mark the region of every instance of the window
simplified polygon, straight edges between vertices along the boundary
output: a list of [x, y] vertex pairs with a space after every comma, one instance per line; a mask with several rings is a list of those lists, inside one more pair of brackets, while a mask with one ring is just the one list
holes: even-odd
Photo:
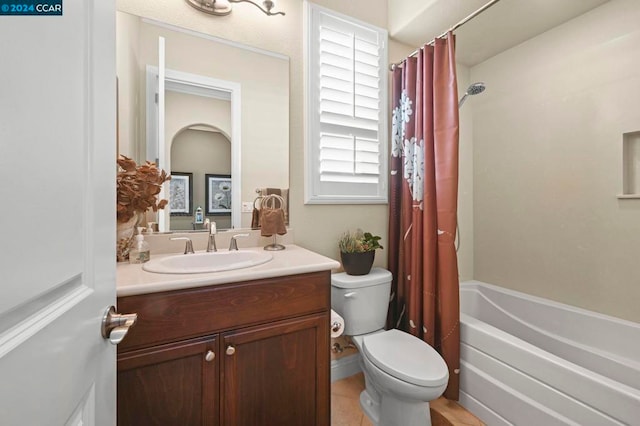
[[370, 204], [387, 202], [387, 71], [387, 31], [336, 13], [307, 2], [306, 100], [306, 129], [305, 204]]

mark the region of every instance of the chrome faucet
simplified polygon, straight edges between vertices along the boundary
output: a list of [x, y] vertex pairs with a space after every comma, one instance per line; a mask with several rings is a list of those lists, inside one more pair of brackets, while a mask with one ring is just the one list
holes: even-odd
[[186, 242], [185, 247], [184, 254], [193, 254], [195, 253], [193, 247], [192, 241], [190, 238], [184, 237], [173, 237], [175, 238], [170, 238], [170, 240], [185, 240]]
[[249, 235], [248, 233], [245, 233], [241, 234], [237, 234], [232, 236], [230, 242], [229, 251], [235, 250], [237, 251], [238, 250], [237, 243], [237, 238], [242, 237], [248, 237]]
[[[217, 233], [216, 224], [214, 221], [208, 223], [209, 234], [207, 247], [206, 251], [209, 252], [217, 252], [217, 249], [215, 237], [216, 233]], [[209, 220], [208, 218], [207, 221]]]

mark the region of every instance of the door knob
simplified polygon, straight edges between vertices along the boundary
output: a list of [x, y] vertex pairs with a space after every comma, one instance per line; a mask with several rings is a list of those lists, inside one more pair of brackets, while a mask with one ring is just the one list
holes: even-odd
[[117, 314], [114, 306], [110, 306], [105, 312], [102, 322], [101, 329], [102, 338], [109, 339], [110, 343], [116, 345], [122, 341], [128, 332], [130, 327], [134, 325], [137, 321], [137, 313], [129, 314]]
[[226, 349], [226, 354], [230, 356], [230, 355], [234, 355], [234, 354], [236, 350], [234, 346], [233, 345], [229, 345]]
[[209, 350], [206, 354], [205, 356], [205, 360], [208, 362], [210, 362], [214, 360], [215, 358], [215, 353], [213, 351]]

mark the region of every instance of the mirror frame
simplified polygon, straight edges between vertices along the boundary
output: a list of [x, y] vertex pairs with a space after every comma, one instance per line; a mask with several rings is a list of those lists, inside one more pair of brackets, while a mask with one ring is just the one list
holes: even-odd
[[[231, 229], [241, 228], [241, 108], [241, 87], [240, 83], [173, 70], [165, 68], [165, 91], [169, 90], [188, 94], [230, 100], [231, 135], [227, 135], [231, 144], [231, 175], [232, 183], [231, 196], [232, 200]], [[170, 153], [171, 146], [166, 144], [166, 138], [158, 138], [158, 113], [159, 104], [155, 102], [155, 96], [147, 89], [147, 109], [147, 145], [158, 143], [158, 158], [163, 164], [158, 165], [169, 173], [171, 172]], [[170, 213], [168, 209], [158, 211], [159, 232], [176, 231], [169, 229]], [[156, 86], [159, 72], [157, 67], [147, 66], [147, 88], [151, 85]], [[169, 194], [169, 182], [165, 182], [164, 187], [164, 193]]]

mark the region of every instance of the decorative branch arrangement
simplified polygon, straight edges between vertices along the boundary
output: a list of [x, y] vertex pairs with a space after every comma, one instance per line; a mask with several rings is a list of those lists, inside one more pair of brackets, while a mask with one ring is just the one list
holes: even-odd
[[117, 161], [119, 168], [117, 175], [117, 222], [124, 223], [128, 221], [138, 213], [144, 213], [151, 208], [155, 212], [159, 209], [164, 209], [168, 202], [166, 199], [158, 200], [158, 195], [164, 182], [169, 181], [171, 178], [164, 170], [158, 169], [155, 163], [147, 161], [145, 164], [138, 166], [135, 161], [121, 154]]

